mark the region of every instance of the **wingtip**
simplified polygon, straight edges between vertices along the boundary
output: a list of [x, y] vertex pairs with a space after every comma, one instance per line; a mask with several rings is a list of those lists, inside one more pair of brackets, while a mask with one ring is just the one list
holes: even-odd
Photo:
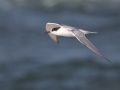
[[107, 61], [112, 63], [112, 61], [106, 58], [104, 58], [106, 61], [107, 59]]
[[108, 61], [112, 63], [112, 61], [108, 60]]

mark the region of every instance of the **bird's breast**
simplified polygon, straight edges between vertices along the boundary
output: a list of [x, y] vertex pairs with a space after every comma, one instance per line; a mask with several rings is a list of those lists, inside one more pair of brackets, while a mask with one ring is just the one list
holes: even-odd
[[57, 31], [52, 33], [59, 36], [72, 37], [73, 37], [73, 36], [70, 31], [63, 28], [61, 28]]

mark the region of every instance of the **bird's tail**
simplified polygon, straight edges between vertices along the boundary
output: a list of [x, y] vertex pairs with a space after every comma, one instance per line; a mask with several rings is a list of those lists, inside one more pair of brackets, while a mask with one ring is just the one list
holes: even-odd
[[81, 29], [79, 30], [85, 34], [96, 33], [98, 32], [93, 32], [82, 30]]

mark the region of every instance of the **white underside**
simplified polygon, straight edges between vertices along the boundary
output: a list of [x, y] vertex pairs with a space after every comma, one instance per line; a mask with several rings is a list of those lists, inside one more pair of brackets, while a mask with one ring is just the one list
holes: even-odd
[[50, 32], [53, 34], [59, 36], [72, 37], [74, 37], [69, 30], [67, 30], [61, 27], [58, 31]]

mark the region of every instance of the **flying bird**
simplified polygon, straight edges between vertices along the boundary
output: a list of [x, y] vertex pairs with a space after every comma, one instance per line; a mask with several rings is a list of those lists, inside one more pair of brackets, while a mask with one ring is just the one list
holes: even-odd
[[52, 23], [48, 22], [46, 25], [46, 29], [48, 34], [55, 42], [59, 43], [58, 36], [71, 37], [76, 37], [82, 44], [87, 46], [88, 48], [101, 57], [106, 60], [110, 62], [112, 62], [104, 56], [90, 41], [85, 37], [85, 34], [96, 33], [98, 32], [93, 32], [87, 31], [80, 29], [70, 26], [62, 24]]

